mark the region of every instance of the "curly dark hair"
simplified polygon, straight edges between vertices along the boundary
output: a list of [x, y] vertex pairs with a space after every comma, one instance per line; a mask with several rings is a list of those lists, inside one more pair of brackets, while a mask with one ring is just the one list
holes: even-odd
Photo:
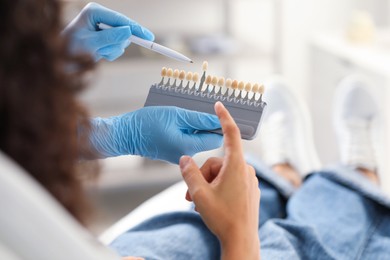
[[3, 27], [0, 31], [0, 149], [28, 171], [38, 181], [73, 215], [84, 224], [84, 215], [86, 203], [81, 181], [77, 173], [77, 169], [80, 147], [85, 144], [87, 138], [80, 138], [77, 134], [77, 130], [80, 125], [85, 129], [89, 129], [86, 110], [77, 102], [76, 96], [85, 86], [84, 74], [93, 67], [92, 57], [85, 55], [73, 55], [68, 52], [68, 41], [61, 33], [62, 26], [61, 17], [61, 4], [54, 0], [1, 0], [0, 5], [0, 23]]

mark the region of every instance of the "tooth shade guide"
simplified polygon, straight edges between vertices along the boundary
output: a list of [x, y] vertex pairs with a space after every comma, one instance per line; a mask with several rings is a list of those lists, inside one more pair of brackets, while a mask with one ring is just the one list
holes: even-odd
[[179, 73], [178, 78], [180, 82], [177, 86], [177, 88], [182, 88], [183, 86], [183, 81], [186, 75], [185, 71], [183, 70], [182, 69]]
[[209, 85], [207, 87], [208, 92], [211, 93], [217, 84], [218, 82], [218, 78], [215, 76], [211, 77], [211, 79]]
[[[187, 72], [187, 73], [183, 70], [181, 70], [163, 67], [161, 71], [161, 75], [168, 76], [171, 78], [175, 79], [175, 83], [176, 82], [181, 79], [181, 83], [176, 86], [172, 84], [175, 88], [186, 86], [183, 88], [188, 89], [194, 88], [198, 91], [205, 92], [206, 90], [210, 93], [221, 94], [227, 96], [233, 96], [238, 98], [247, 99], [251, 99], [254, 101], [261, 99], [261, 96], [264, 91], [264, 86], [257, 84], [246, 83], [242, 81], [233, 80], [229, 78], [226, 79], [222, 77], [218, 78], [218, 77], [208, 75], [202, 80], [203, 84], [201, 89], [199, 89], [200, 86], [199, 81], [200, 77], [198, 73]], [[201, 65], [204, 72], [208, 69], [208, 64], [209, 63], [205, 62]], [[183, 83], [185, 79], [187, 82]]]
[[[204, 61], [202, 65], [203, 73], [201, 83], [203, 84], [200, 90], [200, 84], [198, 84], [200, 77], [198, 73], [187, 72], [187, 73], [183, 70], [181, 70], [163, 67], [161, 71], [162, 80], [159, 85], [163, 85], [164, 76], [175, 79], [174, 83], [169, 87], [174, 87], [176, 91], [179, 88], [183, 88], [184, 80], [187, 81], [185, 85], [184, 89], [189, 89], [194, 88], [198, 91], [205, 92], [206, 90], [210, 93], [221, 94], [227, 96], [233, 95], [235, 97], [245, 99], [250, 99], [254, 101], [258, 101], [261, 97], [264, 92], [264, 86], [257, 83], [253, 84], [235, 80], [229, 78], [225, 79], [226, 78], [207, 75], [207, 78], [205, 75], [206, 71], [208, 68], [208, 62]], [[169, 86], [170, 79], [168, 79], [166, 86]], [[176, 86], [176, 83], [180, 80], [181, 82]]]
[[249, 92], [250, 92], [252, 88], [252, 84], [250, 83], [246, 83], [244, 88], [243, 89], [242, 91], [241, 89], [241, 98], [247, 98], [248, 95], [249, 97]]
[[219, 92], [223, 89], [218, 85], [216, 86], [214, 86], [214, 93], [216, 94], [221, 93]]
[[[202, 75], [200, 79], [199, 85], [198, 85], [197, 89], [202, 90], [205, 88], [204, 83], [205, 83], [206, 75], [206, 71], [208, 68], [208, 62], [206, 61], [204, 61], [202, 65], [202, 69], [203, 71]], [[207, 86], [206, 87], [207, 89]]]
[[186, 75], [185, 71], [183, 70], [181, 70], [179, 74], [179, 78], [180, 80], [184, 80], [184, 79]]
[[238, 81], [237, 80], [233, 80], [231, 86], [231, 88], [235, 90], [238, 89]]
[[246, 90], [244, 91], [250, 92], [252, 88], [252, 84], [250, 83], [248, 83], [246, 84], [244, 89]]
[[261, 99], [262, 93], [264, 93], [264, 86], [262, 85], [260, 85], [256, 83], [252, 88], [253, 94], [252, 100], [257, 101], [260, 99]]
[[174, 87], [176, 87], [177, 79], [178, 81], [179, 73], [180, 73], [178, 69], [176, 69], [173, 71], [173, 75], [174, 81], [172, 85]]
[[218, 84], [217, 82], [218, 86], [223, 87], [225, 84], [225, 79], [222, 77], [221, 76], [218, 80]]
[[225, 78], [221, 77], [218, 80], [218, 84], [217, 82], [218, 87], [219, 88], [215, 89], [215, 93], [219, 94], [217, 93], [219, 93], [223, 94], [225, 91], [224, 87], [225, 85]]
[[180, 73], [178, 69], [175, 69], [173, 72], [173, 78], [177, 79], [179, 77], [179, 73]]
[[215, 86], [218, 84], [218, 77], [214, 76], [212, 78], [211, 84]]
[[168, 79], [165, 85], [168, 86], [170, 85], [170, 82], [173, 75], [173, 71], [172, 68], [168, 68], [167, 70], [167, 74], [166, 74], [168, 78]]
[[193, 75], [193, 80], [194, 82], [198, 82], [199, 80], [199, 75], [196, 71]]
[[167, 71], [167, 77], [172, 77], [173, 76], [173, 72], [172, 68], [168, 68]]
[[237, 80], [233, 80], [230, 85], [229, 92], [229, 96], [233, 96], [234, 98], [236, 90], [238, 87], [238, 82]]
[[262, 95], [263, 95], [265, 90], [264, 85], [260, 85], [258, 90], [259, 96], [258, 100], [257, 98], [256, 101], [259, 100], [261, 101], [262, 97]]
[[257, 93], [259, 89], [259, 85], [256, 83], [255, 83], [252, 88], [252, 92], [255, 93]]
[[247, 99], [252, 100], [255, 94], [252, 90], [251, 91], [247, 93]]
[[230, 89], [225, 86], [227, 85], [223, 85], [220, 90], [220, 93], [223, 95], [228, 95], [228, 90]]
[[206, 61], [204, 61], [202, 65], [202, 69], [203, 71], [207, 71], [208, 67], [208, 62]]
[[187, 72], [186, 76], [185, 77], [185, 81], [186, 79], [187, 83], [185, 87], [185, 89], [191, 88], [190, 87], [190, 83], [192, 80], [193, 75], [192, 72]]
[[163, 67], [161, 71], [161, 76], [163, 77], [167, 76], [167, 68], [165, 67]]
[[212, 80], [212, 78], [209, 74], [206, 78], [205, 83], [206, 84], [208, 85], [211, 84]]
[[213, 76], [211, 80], [211, 84], [208, 89], [209, 92], [212, 92], [215, 87], [216, 87], [218, 82], [218, 78], [215, 76]]
[[165, 67], [163, 67], [161, 71], [161, 78], [162, 76], [160, 83], [158, 85], [160, 86], [164, 84], [164, 78], [166, 77], [167, 73], [167, 68]]
[[[176, 106], [201, 112], [210, 113], [214, 113], [214, 103], [221, 100], [238, 122], [242, 139], [252, 140], [256, 135], [263, 110], [266, 105], [262, 100], [261, 94], [264, 92], [264, 87], [257, 84], [252, 84], [227, 78], [219, 77], [214, 77], [205, 71], [199, 73], [187, 72], [173, 68], [168, 69], [166, 68], [161, 70], [161, 77], [165, 80], [161, 86], [156, 83], [151, 86], [145, 106], [154, 106], [158, 105], [171, 106]], [[202, 69], [207, 70], [207, 62]], [[175, 81], [178, 86], [169, 83]], [[206, 91], [202, 92], [200, 90], [205, 88]], [[221, 134], [218, 130], [215, 132]]]
[[238, 88], [239, 92], [237, 93], [236, 94], [237, 97], [241, 97], [242, 98], [244, 88], [245, 84], [243, 81], [240, 81], [238, 84]]
[[232, 84], [232, 81], [229, 77], [227, 80], [226, 78], [225, 85], [227, 88], [231, 88]]
[[[261, 97], [264, 92], [264, 86], [257, 83], [253, 84], [235, 80], [229, 78], [225, 79], [226, 78], [213, 76], [208, 75], [203, 78], [203, 76], [208, 68], [208, 63], [206, 60], [202, 65], [203, 74], [202, 79], [203, 84], [201, 89], [199, 89], [200, 85], [199, 83], [200, 77], [198, 73], [187, 72], [187, 73], [183, 70], [181, 70], [163, 67], [161, 71], [162, 81], [160, 84], [163, 85], [164, 76], [175, 79], [174, 84], [170, 85], [177, 89], [178, 87], [182, 88], [184, 84], [186, 89], [194, 88], [198, 91], [202, 91], [203, 92], [207, 90], [210, 93], [221, 94], [227, 96], [233, 95], [235, 97], [245, 99], [251, 99], [254, 101], [258, 101]], [[179, 80], [181, 81], [177, 86], [175, 85]], [[169, 85], [169, 78], [166, 85]], [[187, 82], [185, 85], [184, 81], [185, 79]], [[193, 84], [190, 82], [193, 81]]]
[[205, 80], [204, 84], [200, 90], [202, 92], [206, 91], [211, 83], [211, 81], [212, 77], [209, 75], [208, 75]]
[[259, 84], [257, 83], [255, 83], [252, 87], [251, 99], [254, 100], [255, 100], [256, 93], [258, 92], [259, 88]]
[[192, 79], [194, 82], [193, 87], [195, 90], [199, 90], [199, 86], [197, 86], [197, 84], [199, 80], [199, 74], [195, 72], [193, 75], [193, 79]]
[[240, 90], [238, 88], [239, 82], [237, 80], [233, 80], [232, 84], [232, 88], [234, 91], [233, 93], [236, 98], [240, 93]]
[[212, 78], [210, 75], [208, 75], [205, 80], [204, 85], [203, 85], [201, 90], [202, 92], [206, 90], [206, 88], [207, 90], [210, 84], [211, 84]]
[[264, 85], [260, 85], [258, 91], [259, 94], [263, 95], [265, 90], [265, 89]]
[[193, 75], [193, 73], [191, 72], [187, 72], [186, 76], [186, 80], [188, 81], [192, 81]]
[[226, 90], [225, 90], [224, 94], [229, 96], [232, 94], [228, 92], [231, 91], [232, 80], [229, 78], [227, 78], [225, 82], [225, 86]]
[[238, 84], [238, 89], [242, 91], [243, 90], [244, 90], [245, 83], [242, 81], [241, 80]]

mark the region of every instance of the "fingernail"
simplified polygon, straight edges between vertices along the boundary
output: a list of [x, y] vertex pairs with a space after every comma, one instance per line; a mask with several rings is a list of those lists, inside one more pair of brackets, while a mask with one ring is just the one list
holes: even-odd
[[223, 104], [219, 101], [215, 103], [215, 109], [219, 109], [217, 108], [219, 107]]
[[180, 159], [179, 166], [180, 164], [180, 169], [184, 169], [189, 162], [190, 162], [191, 158], [192, 157], [186, 156], [182, 156]]

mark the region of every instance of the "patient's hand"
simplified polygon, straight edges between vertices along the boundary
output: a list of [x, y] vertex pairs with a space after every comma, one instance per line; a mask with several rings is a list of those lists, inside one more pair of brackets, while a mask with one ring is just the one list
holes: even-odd
[[260, 251], [260, 246], [258, 236], [258, 220], [260, 196], [260, 191], [258, 187], [258, 182], [253, 167], [247, 165], [244, 159], [239, 130], [233, 119], [221, 103], [218, 102], [215, 107], [216, 113], [220, 120], [224, 136], [225, 150], [225, 158], [211, 158], [199, 169], [193, 160], [187, 156], [183, 156], [180, 161], [180, 167], [185, 181], [188, 187], [188, 191], [186, 198], [194, 202], [197, 210], [208, 227], [220, 240], [222, 248], [222, 259], [259, 259]]
[[146, 260], [144, 258], [138, 257], [126, 257], [122, 258], [122, 260]]

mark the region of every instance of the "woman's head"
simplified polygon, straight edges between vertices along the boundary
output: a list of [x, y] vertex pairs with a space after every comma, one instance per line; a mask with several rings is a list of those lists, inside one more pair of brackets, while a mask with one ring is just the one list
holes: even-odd
[[91, 58], [86, 56], [73, 56], [68, 52], [67, 41], [60, 34], [62, 27], [59, 1], [50, 0], [1, 0], [0, 5], [0, 23], [3, 27], [0, 31], [0, 149], [7, 154], [23, 167], [55, 196], [72, 214], [81, 220], [83, 204], [83, 195], [81, 185], [76, 172], [76, 165], [79, 154], [79, 145], [83, 145], [83, 140], [78, 140], [77, 131], [78, 124], [86, 124], [86, 113], [76, 100], [76, 94], [84, 88], [82, 76], [92, 67]]

